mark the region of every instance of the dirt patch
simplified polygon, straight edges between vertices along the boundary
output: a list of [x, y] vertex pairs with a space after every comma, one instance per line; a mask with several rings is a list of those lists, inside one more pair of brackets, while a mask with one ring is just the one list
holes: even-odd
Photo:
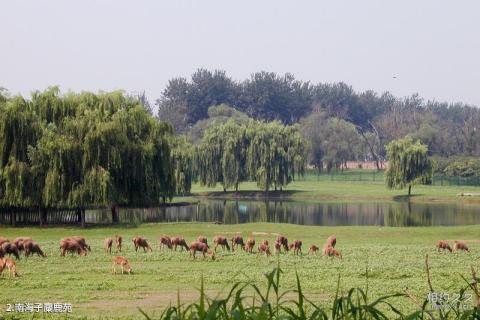
[[[148, 310], [155, 308], [164, 308], [171, 304], [172, 305], [176, 305], [178, 296], [179, 296], [181, 304], [188, 303], [195, 301], [199, 298], [199, 294], [198, 290], [192, 290], [188, 291], [182, 289], [177, 296], [177, 291], [173, 290], [166, 291], [144, 292], [131, 293], [123, 291], [109, 292], [104, 294], [93, 301], [82, 303], [77, 306], [80, 309], [92, 311], [97, 310], [108, 311], [120, 309], [131, 310], [137, 310], [137, 308]], [[216, 295], [216, 291], [207, 291], [207, 295], [212, 296]]]

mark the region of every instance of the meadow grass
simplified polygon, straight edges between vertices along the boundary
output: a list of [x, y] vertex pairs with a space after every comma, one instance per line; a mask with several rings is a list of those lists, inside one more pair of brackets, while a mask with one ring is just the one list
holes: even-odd
[[[393, 201], [403, 199], [407, 199], [407, 190], [391, 190], [386, 188], [384, 182], [378, 181], [337, 181], [321, 180], [319, 181], [307, 179], [309, 180], [297, 180], [293, 181], [282, 190], [285, 192], [270, 192], [270, 195], [264, 194], [255, 182], [244, 182], [239, 185], [239, 193], [228, 189], [225, 194], [222, 187], [219, 183], [214, 187], [210, 187], [202, 186], [197, 183], [192, 186], [192, 194], [198, 196], [204, 196], [222, 198], [232, 198], [236, 197], [255, 198], [267, 196], [272, 197], [281, 197], [305, 201], [335, 201], [348, 202], [371, 201]], [[480, 197], [459, 197], [459, 193], [480, 193], [480, 187], [464, 186], [443, 186], [417, 185], [412, 188], [412, 197], [408, 200], [416, 202], [453, 202], [457, 201], [470, 202], [480, 202]]]
[[[395, 228], [391, 227], [331, 227], [262, 223], [231, 225], [222, 225], [195, 223], [157, 223], [138, 225], [121, 225], [113, 227], [93, 227], [84, 229], [73, 227], [39, 228], [30, 227], [20, 228], [0, 227], [0, 236], [11, 238], [28, 235], [41, 244], [47, 254], [48, 258], [32, 257], [18, 261], [19, 278], [9, 279], [5, 271], [0, 280], [0, 315], [5, 316], [4, 307], [7, 303], [64, 302], [73, 303], [73, 316], [124, 318], [143, 318], [136, 307], [140, 307], [152, 317], [158, 316], [168, 304], [176, 304], [178, 289], [181, 300], [186, 303], [196, 301], [199, 296], [198, 290], [203, 276], [206, 293], [211, 296], [226, 295], [232, 284], [237, 281], [252, 281], [261, 287], [265, 285], [264, 274], [271, 271], [277, 264], [277, 257], [268, 258], [243, 252], [223, 252], [220, 248], [216, 260], [197, 258], [194, 262], [186, 252], [159, 251], [156, 238], [163, 234], [184, 236], [189, 243], [199, 235], [206, 235], [211, 240], [215, 234], [232, 235], [240, 231], [245, 238], [252, 233], [257, 240], [268, 239], [272, 243], [279, 232], [291, 239], [303, 239], [303, 255], [282, 254], [278, 257], [282, 270], [282, 288], [296, 289], [295, 271], [300, 276], [304, 295], [319, 305], [330, 305], [336, 293], [338, 276], [340, 276], [340, 293], [344, 294], [351, 288], [366, 288], [366, 275], [368, 271], [368, 295], [372, 298], [402, 291], [406, 288], [422, 302], [429, 290], [426, 280], [424, 264], [425, 255], [429, 254], [433, 287], [437, 292], [456, 293], [466, 285], [461, 276], [470, 277], [470, 266], [478, 267], [480, 255], [480, 226]], [[129, 259], [134, 271], [134, 275], [112, 275], [111, 270], [111, 256], [103, 251], [103, 238], [120, 234], [124, 237], [124, 250], [121, 254]], [[61, 238], [73, 235], [85, 236], [93, 251], [85, 257], [71, 256], [59, 257], [58, 243]], [[320, 247], [330, 233], [338, 237], [337, 247], [343, 254], [343, 260], [307, 255], [308, 246], [313, 243]], [[465, 239], [472, 249], [472, 253], [437, 253], [434, 244], [439, 239]], [[135, 252], [130, 239], [135, 235], [145, 236], [154, 248], [153, 253]], [[393, 298], [393, 302], [405, 313], [415, 310], [416, 306], [406, 298]]]

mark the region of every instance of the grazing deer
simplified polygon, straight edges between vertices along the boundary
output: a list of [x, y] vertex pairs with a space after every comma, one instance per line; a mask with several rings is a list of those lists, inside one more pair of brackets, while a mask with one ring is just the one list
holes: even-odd
[[335, 247], [336, 243], [336, 236], [332, 235], [328, 237], [326, 241], [326, 244], [332, 247]]
[[282, 247], [283, 245], [284, 250], [287, 252], [289, 249], [288, 243], [288, 239], [284, 236], [283, 235], [279, 235], [277, 238], [276, 242], [278, 242]]
[[199, 236], [197, 239], [198, 242], [201, 242], [206, 244], [208, 248], [208, 241], [206, 236]]
[[104, 241], [104, 248], [106, 254], [108, 252], [110, 254], [111, 254], [113, 242], [113, 239], [111, 238], [106, 238]]
[[436, 245], [438, 251], [445, 250], [449, 250], [447, 251], [452, 252], [452, 250], [450, 246], [447, 241], [441, 240], [439, 240]]
[[117, 252], [121, 252], [122, 246], [122, 240], [123, 240], [121, 236], [119, 235], [115, 235], [115, 240], [116, 248]]
[[311, 245], [309, 248], [308, 254], [314, 254], [316, 255], [319, 249], [320, 248], [315, 245]]
[[190, 244], [190, 256], [193, 256], [194, 260], [196, 257], [195, 258], [196, 251], [198, 251], [202, 252], [203, 257], [205, 258], [207, 253], [212, 259], [213, 260], [215, 260], [215, 253], [208, 249], [208, 245], [202, 242], [196, 241], [195, 241]]
[[46, 257], [47, 255], [43, 252], [38, 244], [32, 241], [29, 240], [24, 242], [23, 243], [25, 254], [26, 258], [27, 257], [36, 253], [37, 255], [42, 257]]
[[245, 246], [245, 251], [249, 253], [253, 253], [253, 249], [255, 245], [255, 239], [251, 238], [248, 238], [247, 242]]
[[32, 241], [32, 238], [28, 237], [16, 237], [12, 242], [17, 248], [19, 252], [24, 251], [24, 242], [28, 241]]
[[125, 274], [124, 273], [125, 268], [128, 274], [129, 274], [133, 273], [132, 269], [129, 264], [128, 260], [124, 257], [120, 256], [114, 256], [112, 260], [112, 270], [115, 275], [116, 273], [116, 267], [118, 264], [121, 268], [121, 274]]
[[177, 250], [177, 246], [180, 246], [183, 251], [183, 249], [184, 247], [186, 251], [189, 251], [189, 248], [184, 238], [180, 237], [172, 237], [171, 240], [173, 247], [175, 251]]
[[456, 240], [454, 242], [454, 251], [461, 250], [465, 251], [470, 252], [470, 251], [467, 245], [464, 241], [460, 241]]
[[16, 264], [14, 260], [10, 258], [0, 258], [0, 276], [3, 271], [5, 267], [9, 270], [9, 275], [10, 277], [14, 277], [18, 276], [17, 272], [16, 271]]
[[238, 234], [231, 238], [232, 250], [233, 251], [239, 246], [241, 246], [242, 249], [245, 250], [245, 245], [242, 236]]
[[293, 243], [290, 244], [289, 247], [290, 250], [293, 250], [293, 253], [296, 255], [301, 254], [302, 241], [300, 240], [294, 240]]
[[269, 246], [263, 243], [258, 246], [258, 254], [263, 254], [261, 253], [265, 254], [266, 257], [271, 256], [271, 252]]
[[136, 253], [140, 247], [143, 248], [144, 252], [151, 251], [149, 252], [153, 252], [152, 248], [149, 245], [146, 239], [145, 239], [141, 237], [137, 236], [132, 238], [132, 243], [133, 241], [135, 248]]
[[3, 256], [7, 254], [9, 255], [13, 255], [16, 259], [20, 259], [19, 252], [18, 248], [12, 243], [8, 242], [4, 242], [0, 247], [0, 257]]
[[160, 249], [162, 249], [166, 246], [170, 249], [172, 249], [172, 242], [169, 236], [164, 235], [159, 238], [159, 243]]
[[70, 237], [67, 237], [62, 240], [62, 241], [66, 240], [65, 241], [75, 242], [78, 243], [79, 247], [80, 245], [84, 251], [91, 251], [91, 247], [87, 244], [85, 238], [80, 236], [74, 236]]
[[214, 248], [215, 253], [219, 244], [222, 248], [222, 250], [225, 250], [226, 247], [229, 252], [230, 250], [230, 249], [227, 238], [223, 236], [219, 235], [215, 236], [213, 241], [215, 245]]
[[61, 256], [65, 256], [65, 252], [70, 252], [73, 256], [73, 253], [77, 253], [79, 255], [84, 256], [88, 255], [85, 247], [82, 243], [77, 240], [70, 238], [65, 238], [60, 241], [60, 246]]
[[333, 257], [339, 257], [341, 260], [342, 258], [342, 256], [340, 252], [333, 247], [327, 244], [323, 247], [323, 254], [324, 256]]

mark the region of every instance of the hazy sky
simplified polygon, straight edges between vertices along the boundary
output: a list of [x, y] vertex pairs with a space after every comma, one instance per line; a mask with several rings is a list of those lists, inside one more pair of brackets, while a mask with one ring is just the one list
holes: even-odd
[[281, 1], [277, 0], [229, 1], [134, 0], [83, 1], [16, 1], [0, 0], [0, 85], [15, 93], [27, 94], [33, 90], [58, 85], [65, 91], [124, 89], [129, 92], [146, 90], [148, 97], [153, 100], [159, 97], [169, 79], [178, 76], [188, 76], [198, 68], [223, 69], [235, 79], [245, 79], [254, 71], [292, 72], [297, 78], [314, 82], [331, 82], [344, 81], [358, 90], [373, 89], [380, 92], [387, 90], [401, 97], [417, 92], [425, 98], [451, 102], [458, 101], [480, 105], [480, 1], [429, 0], [375, 1]]

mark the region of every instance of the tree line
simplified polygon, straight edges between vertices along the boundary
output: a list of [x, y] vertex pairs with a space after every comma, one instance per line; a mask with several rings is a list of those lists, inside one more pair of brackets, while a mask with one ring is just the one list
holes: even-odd
[[368, 160], [378, 162], [387, 158], [386, 145], [391, 141], [409, 136], [427, 146], [429, 156], [440, 158], [456, 156], [476, 157], [480, 155], [480, 130], [476, 129], [480, 121], [480, 109], [472, 105], [457, 103], [452, 104], [434, 101], [426, 101], [416, 94], [408, 97], [399, 98], [387, 92], [380, 94], [370, 90], [363, 92], [355, 92], [352, 87], [344, 83], [316, 84], [306, 81], [299, 80], [290, 74], [281, 75], [269, 72], [255, 72], [250, 78], [237, 82], [227, 75], [225, 71], [200, 69], [193, 73], [190, 79], [176, 78], [170, 80], [161, 95], [156, 101], [159, 118], [172, 124], [177, 131], [192, 136], [192, 143], [198, 143], [205, 128], [212, 117], [209, 111], [211, 106], [225, 105], [230, 107], [236, 112], [257, 120], [271, 121], [276, 120], [286, 125], [299, 124], [304, 137], [313, 147], [308, 154], [308, 162], [319, 167], [333, 168], [348, 160]]
[[[191, 145], [185, 135], [177, 135], [171, 125], [154, 117], [139, 96], [130, 96], [120, 91], [94, 94], [89, 92], [60, 94], [58, 88], [52, 87], [43, 92], [35, 91], [29, 100], [19, 96], [10, 97], [6, 92], [0, 92], [0, 207], [13, 209], [36, 208], [41, 212], [58, 208], [76, 208], [83, 210], [88, 207], [109, 206], [113, 209], [117, 206], [157, 206], [176, 195], [189, 193], [193, 182], [197, 180], [202, 184], [210, 186], [221, 183], [224, 188], [238, 188], [239, 183], [251, 179], [265, 190], [282, 188], [305, 170], [306, 143], [296, 127], [283, 125], [279, 122], [263, 122], [241, 116], [242, 121], [235, 122], [235, 117], [221, 116], [229, 121], [219, 122], [205, 131], [198, 145]], [[222, 115], [232, 110], [225, 107], [212, 108], [211, 114]]]

